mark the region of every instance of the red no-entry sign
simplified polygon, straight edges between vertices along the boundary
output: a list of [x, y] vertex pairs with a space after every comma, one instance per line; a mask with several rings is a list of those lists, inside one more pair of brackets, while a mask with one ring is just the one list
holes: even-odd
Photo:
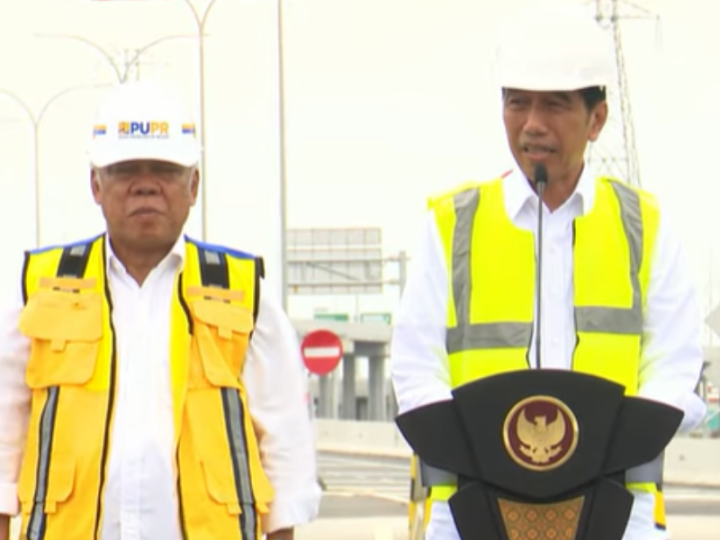
[[317, 330], [307, 334], [302, 341], [301, 346], [301, 351], [304, 363], [310, 372], [319, 375], [326, 375], [335, 369], [343, 355], [343, 351], [342, 342], [339, 336], [328, 330]]

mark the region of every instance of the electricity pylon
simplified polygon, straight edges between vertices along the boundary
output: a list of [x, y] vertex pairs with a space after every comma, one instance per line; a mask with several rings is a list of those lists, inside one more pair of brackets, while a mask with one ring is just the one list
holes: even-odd
[[612, 85], [607, 88], [609, 111], [609, 118], [601, 136], [597, 141], [589, 146], [587, 158], [595, 173], [619, 178], [632, 185], [641, 186], [641, 178], [635, 140], [635, 134], [622, 39], [621, 21], [627, 19], [644, 19], [653, 18], [657, 20], [657, 16], [644, 8], [626, 0], [594, 0], [595, 18], [599, 25], [611, 34], [615, 52], [616, 77]]

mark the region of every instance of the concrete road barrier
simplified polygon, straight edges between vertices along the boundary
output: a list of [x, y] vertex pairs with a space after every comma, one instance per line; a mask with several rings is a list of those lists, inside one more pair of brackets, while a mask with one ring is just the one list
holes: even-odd
[[[398, 457], [410, 457], [411, 450], [393, 423], [389, 422], [358, 422], [338, 420], [315, 419], [315, 426], [317, 446], [318, 450], [364, 455]], [[720, 487], [720, 439], [702, 439], [686, 437], [676, 437], [666, 450], [665, 465], [665, 483], [670, 484], [695, 486]]]

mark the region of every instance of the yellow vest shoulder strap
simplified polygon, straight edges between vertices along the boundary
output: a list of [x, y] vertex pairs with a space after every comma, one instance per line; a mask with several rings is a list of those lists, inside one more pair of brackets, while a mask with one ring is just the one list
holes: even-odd
[[186, 263], [185, 272], [188, 282], [185, 286], [199, 286], [230, 290], [243, 294], [247, 291], [252, 291], [252, 298], [243, 298], [237, 297], [239, 303], [252, 308], [253, 318], [257, 320], [260, 296], [260, 280], [264, 278], [264, 262], [262, 258], [246, 252], [236, 250], [223, 246], [198, 241], [186, 236]]
[[491, 185], [499, 185], [506, 175], [487, 181], [468, 181], [460, 184], [450, 189], [429, 198], [427, 204], [427, 208], [430, 210], [436, 210], [441, 208], [445, 205], [452, 204], [455, 198], [462, 193], [482, 189]]
[[629, 184], [617, 178], [608, 176], [600, 176], [597, 180], [602, 184], [610, 186], [614, 188], [619, 197], [627, 196], [636, 198], [641, 206], [643, 211], [643, 215], [638, 217], [644, 221], [647, 219], [653, 220], [650, 223], [651, 226], [655, 225], [660, 211], [657, 197], [653, 194], [641, 188]]
[[23, 273], [23, 299], [25, 303], [41, 284], [43, 280], [54, 280], [53, 285], [58, 288], [89, 288], [80, 281], [85, 274], [90, 259], [95, 250], [102, 249], [102, 234], [95, 237], [68, 244], [51, 246], [26, 251]]
[[646, 301], [646, 293], [649, 285], [651, 266], [656, 244], [656, 239], [660, 215], [660, 210], [657, 197], [649, 192], [613, 177], [605, 176], [597, 178], [599, 182], [612, 187], [617, 197], [625, 200], [625, 209], [637, 208], [638, 215], [626, 216], [630, 221], [634, 221], [642, 231], [641, 237], [636, 239], [637, 247], [641, 252], [639, 274], [640, 284], [643, 291], [643, 306]]

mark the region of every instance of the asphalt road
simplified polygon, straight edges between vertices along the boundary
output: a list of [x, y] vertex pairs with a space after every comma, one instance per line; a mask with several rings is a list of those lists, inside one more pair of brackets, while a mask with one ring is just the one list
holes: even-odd
[[[407, 515], [407, 500], [409, 492], [409, 463], [408, 459], [376, 457], [356, 456], [342, 454], [320, 453], [318, 462], [321, 476], [327, 487], [321, 507], [321, 518], [380, 517], [397, 517]], [[694, 516], [720, 516], [720, 489], [691, 488], [668, 486], [666, 489], [667, 515]]]

